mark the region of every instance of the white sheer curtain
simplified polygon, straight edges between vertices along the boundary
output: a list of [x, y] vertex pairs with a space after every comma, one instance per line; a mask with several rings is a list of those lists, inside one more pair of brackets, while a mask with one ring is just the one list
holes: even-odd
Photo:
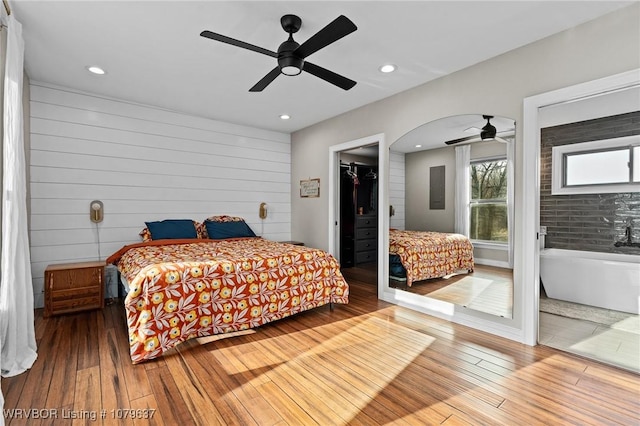
[[515, 178], [514, 174], [515, 148], [515, 141], [512, 137], [507, 144], [507, 217], [508, 239], [508, 259], [509, 267], [513, 269], [514, 247], [514, 196]]
[[455, 193], [455, 232], [469, 237], [470, 218], [468, 206], [469, 206], [470, 176], [470, 145], [462, 145], [455, 148], [456, 164]]
[[2, 208], [2, 236], [0, 274], [0, 335], [2, 376], [9, 377], [20, 373], [31, 367], [37, 356], [34, 325], [34, 308], [27, 221], [26, 188], [26, 170], [24, 146], [22, 94], [24, 45], [21, 25], [11, 14], [7, 19], [7, 43], [4, 88], [3, 147]]

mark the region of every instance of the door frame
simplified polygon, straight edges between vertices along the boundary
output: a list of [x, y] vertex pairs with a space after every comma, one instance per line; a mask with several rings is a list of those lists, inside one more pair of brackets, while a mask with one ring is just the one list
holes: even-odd
[[624, 89], [640, 84], [640, 68], [630, 71], [575, 85], [525, 98], [523, 104], [523, 177], [522, 181], [523, 199], [522, 220], [523, 244], [521, 255], [520, 281], [523, 286], [521, 305], [523, 309], [523, 343], [533, 346], [537, 344], [539, 324], [539, 299], [540, 295], [539, 276], [539, 261], [540, 249], [538, 239], [540, 227], [540, 187], [539, 167], [540, 145], [539, 109], [543, 107], [580, 100], [586, 98]]
[[328, 213], [328, 252], [339, 259], [339, 244], [335, 243], [339, 241], [340, 229], [340, 165], [339, 156], [340, 152], [371, 145], [378, 144], [378, 179], [379, 183], [378, 189], [378, 295], [382, 294], [381, 287], [384, 283], [387, 266], [384, 260], [388, 255], [388, 232], [380, 232], [388, 228], [388, 215], [384, 214], [388, 199], [385, 182], [387, 178], [388, 162], [387, 150], [384, 133], [380, 133], [330, 146], [329, 151]]

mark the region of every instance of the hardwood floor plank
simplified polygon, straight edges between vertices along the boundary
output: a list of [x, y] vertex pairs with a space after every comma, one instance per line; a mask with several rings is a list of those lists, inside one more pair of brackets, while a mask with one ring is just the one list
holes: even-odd
[[99, 388], [100, 390], [100, 370], [99, 366], [94, 366], [89, 368], [78, 370], [76, 376], [73, 410], [67, 413], [68, 418], [72, 418], [72, 423], [74, 426], [79, 425], [88, 425], [103, 424], [99, 414], [102, 409]]
[[65, 315], [64, 318], [74, 321], [70, 328], [73, 337], [74, 343], [77, 347], [78, 365], [78, 369], [83, 369], [100, 365], [98, 353], [93, 345], [95, 340], [95, 335], [97, 328], [97, 316], [96, 311], [90, 311], [81, 313], [77, 315]]
[[215, 404], [193, 370], [178, 352], [173, 356], [167, 357], [165, 360], [168, 370], [172, 376], [194, 423], [198, 425], [217, 424], [224, 424], [224, 418], [218, 410]]
[[[74, 353], [72, 346], [76, 336], [72, 332], [72, 327], [63, 326], [60, 330], [59, 340], [56, 352], [54, 354], [55, 358], [53, 362], [56, 367], [52, 369], [52, 375], [46, 402], [45, 407], [54, 409], [56, 408], [60, 409], [65, 406], [71, 405], [74, 401], [74, 392], [61, 392], [62, 389], [72, 390], [75, 389], [75, 375], [68, 373], [78, 371], [78, 356], [69, 356]], [[74, 321], [74, 318], [66, 318], [64, 319]]]
[[173, 377], [167, 367], [160, 367], [154, 370], [154, 374], [149, 376], [149, 378], [153, 391], [153, 396], [157, 404], [153, 407], [167, 425], [184, 425], [191, 424], [193, 420], [189, 411], [175, 382]]
[[99, 347], [101, 395], [101, 408], [107, 411], [108, 415], [104, 423], [107, 424], [129, 425], [133, 423], [132, 419], [122, 417], [117, 410], [126, 409], [130, 407], [127, 387], [125, 386], [124, 377], [122, 370], [122, 360], [118, 349], [117, 336], [113, 329], [102, 330], [103, 338], [98, 339]]
[[[158, 404], [154, 395], [150, 395], [131, 401], [130, 409], [135, 410], [135, 415], [133, 418], [133, 424], [136, 426], [163, 426], [166, 424], [162, 416], [157, 408]], [[170, 426], [170, 424], [166, 425]]]

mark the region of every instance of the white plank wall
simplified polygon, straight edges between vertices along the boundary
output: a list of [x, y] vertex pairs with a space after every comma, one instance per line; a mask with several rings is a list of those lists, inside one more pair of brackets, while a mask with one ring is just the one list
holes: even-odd
[[395, 215], [390, 217], [390, 228], [405, 229], [405, 153], [390, 151], [389, 163], [390, 167], [389, 178], [389, 204], [394, 207]]
[[[291, 162], [290, 135], [201, 118], [81, 92], [44, 83], [31, 82], [31, 229], [30, 238], [35, 301], [37, 307], [43, 306], [44, 270], [48, 264], [104, 259], [124, 245], [140, 241], [139, 233], [145, 221], [188, 218], [200, 221], [216, 213], [242, 216], [257, 234], [272, 240], [290, 240], [291, 218]], [[104, 202], [104, 221], [96, 226], [89, 219], [89, 204], [95, 198]], [[263, 221], [257, 216], [260, 202], [268, 203], [268, 217]]]

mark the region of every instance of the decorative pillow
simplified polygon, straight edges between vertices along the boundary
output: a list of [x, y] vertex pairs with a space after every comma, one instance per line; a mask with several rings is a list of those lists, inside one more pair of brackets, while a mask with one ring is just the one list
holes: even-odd
[[205, 224], [207, 221], [212, 222], [244, 222], [244, 218], [225, 215], [219, 215], [215, 216], [212, 216], [206, 219]]
[[239, 238], [240, 237], [255, 237], [256, 235], [244, 221], [224, 221], [220, 222], [205, 220], [204, 224], [206, 228], [209, 239]]
[[[197, 237], [195, 238], [202, 239], [206, 239], [208, 238], [206, 229], [204, 223], [196, 222], [198, 221], [193, 221], [194, 226], [196, 230]], [[153, 240], [151, 233], [147, 227], [140, 231], [139, 235], [141, 236], [143, 242], [147, 242]]]
[[191, 238], [196, 239], [198, 236], [194, 221], [189, 219], [171, 219], [169, 220], [150, 222], [145, 222], [153, 240], [166, 239], [187, 239]]
[[205, 224], [203, 223], [198, 222], [194, 221], [194, 225], [196, 229], [197, 234], [199, 239], [207, 239], [208, 237], [207, 230]]
[[143, 242], [152, 241], [151, 233], [147, 227], [145, 227], [139, 234], [141, 237]]

